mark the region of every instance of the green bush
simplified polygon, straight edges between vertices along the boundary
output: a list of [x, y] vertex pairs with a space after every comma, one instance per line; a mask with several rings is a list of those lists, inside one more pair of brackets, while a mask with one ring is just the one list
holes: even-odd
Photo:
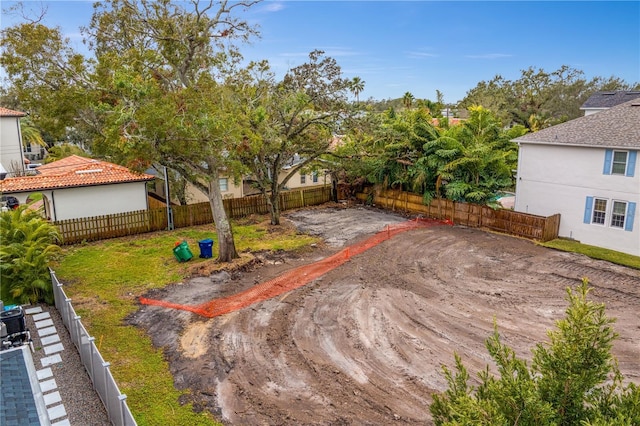
[[60, 239], [57, 228], [42, 218], [38, 212], [31, 210], [26, 206], [21, 206], [16, 209], [0, 213], [0, 296], [5, 303], [12, 304], [25, 304], [43, 302], [50, 304], [54, 303], [52, 285], [48, 267], [50, 262], [55, 259], [61, 248], [56, 244]]
[[564, 319], [557, 321], [557, 329], [548, 332], [550, 343], [536, 345], [531, 366], [517, 357], [512, 349], [502, 344], [495, 324], [493, 334], [486, 342], [486, 347], [497, 366], [499, 377], [491, 375], [488, 367], [478, 374], [481, 383], [476, 390], [468, 384], [469, 376], [459, 356], [455, 353], [455, 373], [443, 366], [444, 373], [449, 387], [443, 394], [435, 395], [430, 410], [437, 425], [640, 425], [640, 387], [631, 383], [625, 386], [615, 358], [611, 353], [612, 343], [617, 336], [612, 327], [615, 320], [605, 316], [605, 305], [586, 300], [589, 290], [586, 278], [576, 291], [567, 288], [569, 306]]

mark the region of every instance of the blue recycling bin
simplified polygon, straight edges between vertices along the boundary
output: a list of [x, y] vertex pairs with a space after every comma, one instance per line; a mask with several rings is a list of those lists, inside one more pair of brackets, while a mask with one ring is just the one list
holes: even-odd
[[212, 252], [213, 240], [211, 239], [205, 239], [199, 241], [200, 254], [199, 257], [202, 258], [211, 258], [212, 256]]

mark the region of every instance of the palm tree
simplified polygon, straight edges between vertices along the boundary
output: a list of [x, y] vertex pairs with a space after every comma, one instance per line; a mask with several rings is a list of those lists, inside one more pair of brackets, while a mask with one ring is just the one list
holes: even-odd
[[360, 77], [356, 76], [351, 80], [350, 84], [350, 88], [356, 97], [356, 102], [359, 103], [359, 93], [364, 89], [365, 81], [363, 81]]
[[0, 289], [0, 296], [5, 302], [23, 304], [35, 303], [42, 301], [53, 304], [53, 292], [51, 279], [49, 273], [49, 262], [53, 260], [60, 251], [60, 247], [56, 244], [60, 239], [57, 228], [41, 217], [39, 213], [24, 206], [20, 206], [16, 209], [0, 213], [0, 239], [2, 243], [0, 247], [0, 278], [2, 282]]
[[34, 125], [32, 121], [29, 117], [25, 117], [20, 120], [20, 131], [21, 133], [23, 146], [27, 146], [33, 144], [45, 147], [47, 146], [46, 142], [45, 142], [39, 129]]
[[412, 105], [415, 98], [414, 97], [410, 92], [405, 92], [404, 96], [403, 97], [403, 102], [404, 106], [408, 109], [411, 108]]

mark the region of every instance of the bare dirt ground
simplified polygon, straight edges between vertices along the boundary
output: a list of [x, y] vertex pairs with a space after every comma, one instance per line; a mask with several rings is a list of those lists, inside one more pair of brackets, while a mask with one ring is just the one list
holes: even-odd
[[[528, 360], [536, 343], [547, 341], [546, 333], [566, 311], [566, 287], [574, 287], [586, 276], [593, 286], [592, 299], [606, 304], [608, 316], [618, 318], [615, 327], [620, 336], [613, 348], [626, 379], [640, 384], [640, 271], [536, 246], [530, 241], [468, 228], [444, 225], [405, 232], [373, 248], [305, 286], [240, 311], [210, 319], [200, 317], [192, 313], [145, 305], [129, 320], [145, 330], [165, 352], [178, 388], [189, 388], [196, 408], [210, 411], [227, 425], [330, 425], [432, 424], [429, 408], [433, 393], [447, 389], [440, 365], [452, 366], [456, 350], [473, 376], [491, 362], [483, 342], [492, 333], [494, 317], [504, 341]], [[303, 210], [285, 215], [302, 231], [322, 236], [327, 244], [290, 257], [282, 253], [264, 256], [262, 265], [248, 271], [216, 274], [173, 285], [147, 296], [178, 303], [196, 304], [244, 290], [294, 267], [323, 258], [350, 243], [407, 219], [396, 214], [359, 207]]]

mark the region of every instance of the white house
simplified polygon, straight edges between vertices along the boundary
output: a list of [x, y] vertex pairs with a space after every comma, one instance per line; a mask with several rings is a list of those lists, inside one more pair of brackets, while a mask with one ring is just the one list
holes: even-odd
[[0, 182], [0, 191], [4, 195], [15, 196], [23, 205], [31, 193], [41, 193], [43, 197], [44, 214], [53, 221], [82, 218], [148, 209], [147, 182], [156, 179], [151, 175], [134, 173], [125, 167], [103, 161], [86, 158], [74, 155], [39, 167], [36, 175], [8, 178]]
[[561, 213], [559, 236], [574, 239], [584, 243], [640, 256], [640, 214], [636, 208], [640, 200], [640, 163], [637, 159], [640, 148], [640, 99], [629, 101], [594, 114], [585, 116], [514, 139], [519, 145], [519, 158], [515, 205], [516, 211], [546, 216]]
[[25, 170], [25, 166], [19, 120], [26, 115], [25, 113], [8, 109], [0, 106], [0, 173], [5, 173], [7, 177], [14, 176], [21, 176]]

